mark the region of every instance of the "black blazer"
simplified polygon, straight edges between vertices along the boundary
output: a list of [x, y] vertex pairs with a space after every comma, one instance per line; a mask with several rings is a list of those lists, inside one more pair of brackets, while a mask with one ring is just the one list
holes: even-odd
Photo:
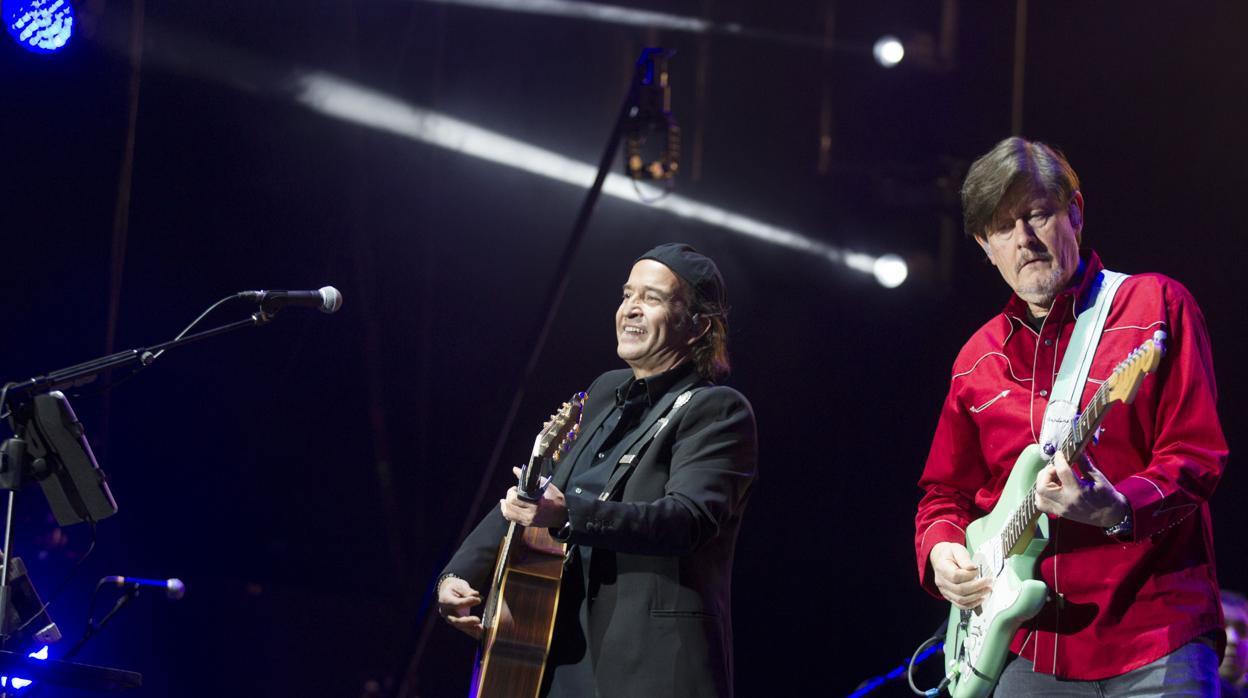
[[[576, 482], [568, 483], [570, 469], [589, 439], [576, 442], [555, 472], [553, 481], [566, 495], [571, 525], [570, 543], [594, 548], [589, 574], [593, 597], [589, 602], [587, 637], [600, 698], [722, 698], [732, 696], [731, 569], [740, 522], [757, 474], [757, 448], [754, 416], [748, 401], [735, 389], [701, 383], [696, 373], [689, 372], [648, 413], [628, 438], [638, 438], [666, 412], [669, 419], [634, 465], [617, 465], [615, 495], [606, 502], [576, 491]], [[467, 538], [444, 571], [467, 579], [476, 589], [486, 591], [498, 547], [508, 525], [495, 507]], [[614, 403], [616, 389], [633, 377], [630, 369], [605, 372], [589, 387], [581, 432], [590, 435]], [[693, 390], [691, 399], [672, 414], [667, 408], [686, 390]], [[556, 632], [552, 657], [561, 640]]]

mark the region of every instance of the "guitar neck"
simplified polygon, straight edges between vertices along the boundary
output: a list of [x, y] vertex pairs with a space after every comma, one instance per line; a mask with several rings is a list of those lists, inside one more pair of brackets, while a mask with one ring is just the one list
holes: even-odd
[[[523, 535], [524, 527], [510, 521], [507, 532], [500, 546], [499, 555], [486, 604], [482, 614], [482, 625], [488, 629], [495, 621], [499, 602], [502, 597], [501, 588], [507, 569], [511, 563], [513, 543]], [[535, 500], [541, 497], [540, 477], [543, 458], [536, 448], [527, 466], [522, 469], [517, 488], [521, 497]]]
[[502, 541], [485, 607], [482, 612], [482, 627], [489, 628], [493, 626], [501, 597], [501, 588], [507, 567], [511, 557], [511, 547], [522, 528], [514, 522], [510, 522], [507, 532]]
[[541, 496], [541, 489], [540, 485], [543, 457], [539, 454], [535, 453], [531, 457], [530, 461], [526, 467], [522, 469], [520, 480], [518, 485], [519, 493], [523, 498], [530, 499], [535, 499]]
[[[1067, 463], [1075, 463], [1078, 457], [1092, 440], [1105, 416], [1114, 403], [1109, 397], [1108, 384], [1103, 384], [1089, 401], [1084, 410], [1072, 424], [1071, 429], [1058, 449], [1063, 455]], [[1004, 553], [1009, 553], [1036, 522], [1041, 514], [1035, 504], [1035, 484], [1014, 512], [1004, 530], [1002, 544]]]
[[1073, 424], [1070, 432], [1059, 448], [1068, 463], [1075, 463], [1078, 457], [1092, 440], [1109, 409], [1113, 404], [1109, 397], [1109, 391], [1106, 384], [1102, 384], [1085, 407], [1084, 411]]

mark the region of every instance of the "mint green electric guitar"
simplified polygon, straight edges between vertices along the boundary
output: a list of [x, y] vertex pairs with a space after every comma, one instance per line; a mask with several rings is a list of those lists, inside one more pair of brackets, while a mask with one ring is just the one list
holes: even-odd
[[1048, 595], [1044, 582], [1035, 578], [1036, 561], [1048, 542], [1048, 518], [1036, 510], [1034, 485], [1038, 472], [1051, 461], [1059, 448], [1069, 463], [1076, 463], [1076, 459], [1094, 438], [1105, 415], [1115, 403], [1131, 403], [1146, 375], [1155, 371], [1164, 353], [1165, 332], [1159, 331], [1122, 361], [1089, 401], [1082, 414], [1072, 423], [1070, 432], [1058, 448], [1046, 454], [1038, 444], [1029, 445], [1016, 460], [1000, 498], [990, 514], [968, 525], [966, 546], [979, 570], [979, 576], [994, 579], [989, 596], [979, 607], [967, 611], [952, 605], [945, 646], [946, 668], [949, 694], [954, 698], [979, 698], [991, 693], [1008, 657], [1011, 640], [1021, 625], [1040, 611]]

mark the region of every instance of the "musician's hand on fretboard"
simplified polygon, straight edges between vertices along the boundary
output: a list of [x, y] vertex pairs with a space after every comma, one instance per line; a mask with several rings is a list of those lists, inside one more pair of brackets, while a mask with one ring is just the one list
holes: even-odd
[[[543, 490], [542, 498], [536, 502], [530, 502], [520, 497], [516, 487], [509, 488], [505, 499], [500, 500], [500, 510], [505, 519], [524, 527], [555, 528], [561, 527], [568, 521], [568, 517], [564, 494], [552, 484], [546, 484]], [[513, 472], [519, 477], [521, 468], [513, 468]]]
[[1058, 452], [1051, 463], [1038, 473], [1036, 483], [1036, 508], [1045, 513], [1086, 524], [1107, 528], [1123, 520], [1131, 508], [1125, 497], [1106, 478], [1084, 453], [1079, 458], [1084, 477], [1077, 473], [1067, 463], [1063, 454]]

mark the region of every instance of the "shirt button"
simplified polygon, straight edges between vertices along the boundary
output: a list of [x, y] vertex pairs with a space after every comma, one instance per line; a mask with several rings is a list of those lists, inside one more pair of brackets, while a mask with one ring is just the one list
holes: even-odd
[[581, 487], [576, 487], [574, 491], [578, 494], [581, 494], [583, 490], [582, 489]]
[[600, 453], [597, 454], [596, 458], [601, 459], [605, 457], [605, 454], [600, 452]]
[[1042, 397], [1046, 397], [1048, 395], [1048, 391], [1043, 389], [1039, 391], [1039, 395]]
[[1052, 346], [1053, 342], [1052, 339], [1045, 339], [1044, 341], [1044, 345], [1047, 346]]

